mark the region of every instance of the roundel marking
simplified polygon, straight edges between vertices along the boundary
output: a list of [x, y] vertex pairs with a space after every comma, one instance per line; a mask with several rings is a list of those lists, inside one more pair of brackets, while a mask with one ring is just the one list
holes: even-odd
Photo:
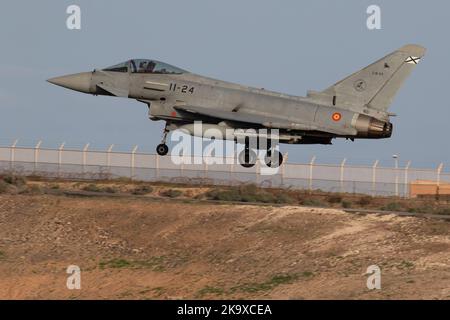
[[356, 91], [361, 92], [365, 90], [367, 86], [366, 82], [362, 79], [360, 79], [354, 82], [354, 87]]
[[339, 113], [337, 112], [332, 115], [332, 120], [338, 122], [336, 121], [340, 121], [342, 117], [343, 116]]

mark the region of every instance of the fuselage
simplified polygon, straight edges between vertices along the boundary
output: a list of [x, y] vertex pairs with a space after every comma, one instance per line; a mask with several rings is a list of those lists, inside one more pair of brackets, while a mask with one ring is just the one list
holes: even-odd
[[[152, 120], [164, 120], [171, 124], [171, 130], [199, 120], [210, 125], [220, 125], [220, 128], [239, 128], [243, 127], [280, 129], [281, 142], [305, 144], [330, 144], [333, 138], [386, 138], [391, 136], [392, 126], [387, 120], [379, 119], [346, 109], [341, 109], [331, 101], [322, 103], [307, 97], [300, 97], [237, 84], [210, 78], [188, 72], [168, 65], [160, 72], [141, 72], [136, 65], [140, 60], [131, 60], [126, 64], [92, 72], [69, 76], [68, 84], [64, 84], [64, 77], [49, 80], [50, 82], [83, 92], [98, 95], [107, 95], [134, 99], [149, 104], [149, 115]], [[264, 124], [246, 123], [230, 120], [224, 121], [218, 117], [214, 117], [214, 110], [223, 112], [250, 115], [269, 119]], [[191, 106], [207, 108], [211, 111], [208, 116], [182, 112], [178, 107]], [[75, 83], [75, 77], [79, 77], [79, 83]]]
[[[181, 113], [176, 109], [177, 106], [190, 105], [232, 112], [238, 111], [258, 115], [276, 116], [292, 123], [292, 128], [279, 128], [282, 134], [291, 138], [282, 142], [299, 143], [321, 143], [328, 144], [333, 137], [354, 138], [384, 138], [389, 137], [392, 131], [392, 127], [388, 122], [380, 121], [362, 114], [330, 106], [315, 103], [306, 98], [241, 85], [210, 78], [190, 73], [178, 74], [126, 74], [119, 76], [103, 71], [94, 71], [92, 75], [92, 90], [94, 94], [107, 94], [96, 85], [100, 82], [108, 83], [108, 79], [115, 79], [113, 85], [128, 90], [128, 97], [148, 103], [150, 108], [149, 113], [151, 120], [165, 120], [174, 124], [190, 122], [198, 120], [208, 121], [212, 119], [199, 119], [198, 116]], [[310, 124], [310, 130], [299, 130], [294, 126], [297, 122]], [[235, 127], [228, 122], [230, 126]]]

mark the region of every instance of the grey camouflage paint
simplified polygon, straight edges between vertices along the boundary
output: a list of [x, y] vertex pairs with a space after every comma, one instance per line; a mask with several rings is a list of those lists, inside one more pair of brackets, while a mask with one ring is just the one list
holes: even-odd
[[293, 96], [209, 78], [189, 72], [178, 74], [166, 73], [137, 73], [123, 72], [101, 70], [49, 79], [51, 83], [82, 92], [97, 95], [105, 95], [135, 99], [149, 105], [149, 115], [152, 120], [163, 120], [167, 122], [169, 130], [184, 128], [193, 135], [192, 122], [201, 120], [206, 124], [205, 128], [215, 127], [222, 130], [226, 128], [272, 128], [280, 130], [280, 142], [299, 144], [330, 144], [333, 138], [368, 138], [377, 139], [390, 137], [392, 133], [392, 125], [389, 120], [390, 114], [388, 109], [401, 86], [425, 53], [425, 48], [417, 45], [406, 45], [363, 69], [347, 77], [321, 92], [310, 91], [306, 97]]

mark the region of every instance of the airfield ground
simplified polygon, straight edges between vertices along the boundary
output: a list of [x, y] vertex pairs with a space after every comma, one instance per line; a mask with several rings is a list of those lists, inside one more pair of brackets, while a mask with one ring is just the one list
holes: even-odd
[[[390, 215], [358, 215], [345, 212], [337, 208], [322, 209], [291, 204], [271, 205], [219, 204], [202, 201], [200, 195], [207, 191], [201, 187], [170, 189], [161, 186], [143, 187], [122, 184], [121, 188], [135, 188], [133, 194], [151, 193], [152, 197], [140, 196], [118, 196], [104, 185], [100, 191], [110, 191], [111, 196], [94, 196], [96, 186], [74, 182], [33, 182], [23, 193], [10, 189], [0, 195], [0, 299], [255, 299], [450, 299], [450, 222], [444, 220]], [[366, 286], [366, 269], [371, 265], [379, 265], [382, 273], [382, 290], [369, 291]], [[81, 290], [68, 290], [66, 268], [70, 265], [78, 265], [81, 269]], [[90, 197], [62, 192], [62, 190], [84, 189]]]

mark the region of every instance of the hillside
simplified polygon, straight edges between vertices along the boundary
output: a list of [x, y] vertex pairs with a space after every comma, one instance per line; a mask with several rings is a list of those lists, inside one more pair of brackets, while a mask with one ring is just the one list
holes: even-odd
[[[44, 194], [2, 194], [0, 200], [0, 299], [22, 298], [29, 299], [205, 299], [252, 298], [275, 299], [375, 299], [386, 298], [415, 299], [450, 299], [450, 223], [439, 220], [408, 217], [349, 214], [337, 209], [320, 209], [297, 206], [270, 206], [196, 203], [139, 197], [86, 197]], [[382, 268], [382, 290], [370, 291], [366, 288], [366, 268], [374, 263]], [[70, 265], [81, 266], [81, 290], [67, 290], [66, 285], [66, 268]]]

